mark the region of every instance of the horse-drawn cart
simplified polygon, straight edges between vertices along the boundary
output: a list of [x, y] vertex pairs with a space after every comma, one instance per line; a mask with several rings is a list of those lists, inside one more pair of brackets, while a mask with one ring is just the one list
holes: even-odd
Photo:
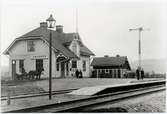
[[16, 72], [16, 79], [19, 80], [36, 80], [41, 78], [41, 75], [44, 70], [43, 69], [39, 70], [32, 70], [27, 73], [27, 71], [26, 73], [24, 69], [23, 72], [21, 74], [17, 74]]

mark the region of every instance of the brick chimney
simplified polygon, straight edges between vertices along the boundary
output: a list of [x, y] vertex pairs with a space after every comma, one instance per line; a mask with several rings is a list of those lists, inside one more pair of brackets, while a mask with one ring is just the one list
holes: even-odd
[[61, 25], [57, 25], [56, 27], [56, 31], [59, 33], [63, 33], [63, 26]]
[[40, 25], [40, 27], [47, 28], [48, 27], [47, 22], [41, 22]]
[[104, 57], [109, 57], [109, 55], [104, 55]]
[[120, 57], [119, 53], [118, 55], [117, 53], [116, 57]]

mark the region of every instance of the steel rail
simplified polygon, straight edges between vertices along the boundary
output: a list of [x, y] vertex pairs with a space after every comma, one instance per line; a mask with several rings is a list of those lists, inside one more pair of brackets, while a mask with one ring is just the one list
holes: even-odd
[[124, 91], [120, 91], [113, 93], [106, 94], [93, 96], [89, 96], [89, 97], [76, 100], [70, 101], [59, 103], [57, 103], [46, 105], [34, 107], [30, 107], [25, 109], [20, 109], [16, 110], [6, 111], [7, 113], [20, 112], [44, 112], [42, 113], [49, 112], [71, 112], [79, 109], [84, 107], [88, 107], [99, 104], [103, 103], [112, 102], [116, 102], [121, 100], [124, 99], [133, 97], [150, 93], [160, 91], [165, 90], [164, 84], [157, 85], [159, 86], [154, 85], [150, 87], [146, 86], [148, 87], [138, 88], [140, 89], [135, 88], [135, 90], [132, 86], [132, 90], [130, 87], [129, 90]]
[[153, 88], [140, 90], [136, 90], [127, 92], [123, 92], [118, 95], [104, 96], [106, 98], [93, 99], [89, 101], [83, 105], [83, 104], [77, 107], [66, 109], [56, 111], [59, 112], [85, 112], [84, 110], [88, 108], [90, 109], [92, 107], [105, 105], [107, 103], [109, 104], [110, 102], [110, 105], [116, 103], [118, 103], [123, 100], [134, 98], [136, 97], [145, 95], [150, 94], [156, 92], [165, 90], [165, 87], [159, 87], [157, 88]]
[[[10, 99], [19, 99], [23, 98], [34, 97], [45, 96], [49, 94], [48, 92], [40, 92], [40, 93], [26, 94], [19, 95], [11, 96]], [[52, 91], [52, 93], [53, 95], [58, 94], [63, 94], [68, 93], [74, 90], [78, 90], [76, 89], [67, 89], [69, 90], [64, 90]], [[2, 96], [1, 99], [1, 101], [7, 100], [9, 98], [6, 96]]]
[[[43, 91], [45, 92], [34, 93], [26, 94], [14, 95], [10, 96], [10, 99], [17, 99], [22, 98], [35, 97], [44, 96], [50, 94], [48, 92], [50, 91]], [[71, 92], [71, 91], [79, 89], [80, 88], [75, 88], [73, 89], [62, 90], [52, 91], [53, 96], [54, 95], [57, 94], [61, 94]], [[8, 96], [1, 96], [1, 99], [0, 97], [1, 101], [9, 99], [6, 97]], [[137, 82], [131, 82], [131, 84], [135, 83]], [[156, 80], [151, 80], [154, 81], [158, 81]], [[141, 85], [143, 82], [142, 80], [142, 82]]]
[[[77, 111], [83, 108], [89, 107], [101, 104], [104, 104], [110, 102], [117, 102], [124, 99], [132, 97], [136, 97], [137, 96], [146, 94], [159, 91], [166, 89], [163, 87], [164, 88], [159, 88], [152, 90], [148, 90], [148, 88], [140, 89], [131, 90], [127, 91], [117, 92], [112, 94], [98, 95], [94, 97], [91, 97], [83, 99], [78, 100], [60, 104], [56, 105], [58, 106], [52, 107], [52, 106], [47, 109], [47, 106], [46, 109], [41, 108], [43, 109], [41, 110], [36, 110], [38, 113], [41, 112], [45, 113], [50, 112], [75, 112], [77, 109]], [[136, 93], [137, 92], [139, 93]], [[33, 113], [33, 110], [32, 111]]]

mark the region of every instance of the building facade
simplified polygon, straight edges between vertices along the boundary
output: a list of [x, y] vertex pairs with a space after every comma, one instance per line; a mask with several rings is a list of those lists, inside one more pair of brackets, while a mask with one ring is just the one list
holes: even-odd
[[[9, 57], [10, 77], [11, 75], [14, 80], [15, 78], [15, 73], [19, 74], [21, 73], [23, 68], [27, 73], [30, 71], [38, 70], [43, 68], [44, 69], [43, 73], [41, 77], [48, 77], [49, 71], [49, 36], [50, 30], [48, 30], [48, 26], [46, 22], [42, 22], [39, 27], [25, 34], [20, 37], [15, 39], [9, 47], [5, 50], [4, 54], [8, 55]], [[75, 73], [76, 69], [81, 70], [83, 75], [83, 77], [89, 77], [90, 73], [90, 56], [94, 56], [94, 55], [83, 43], [78, 33], [64, 33], [63, 30], [63, 26], [61, 25], [57, 25], [55, 30], [51, 30], [52, 34], [52, 77], [70, 77], [75, 76]]]
[[93, 77], [102, 78], [123, 78], [125, 73], [126, 73], [126, 72], [131, 70], [128, 60], [126, 56], [121, 56], [111, 57], [105, 56], [107, 57], [98, 57], [94, 58], [91, 64], [92, 68], [93, 66], [93, 71], [92, 75]]

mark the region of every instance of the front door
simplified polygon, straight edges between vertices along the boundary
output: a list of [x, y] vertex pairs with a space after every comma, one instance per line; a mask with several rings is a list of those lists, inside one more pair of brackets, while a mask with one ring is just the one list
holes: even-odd
[[57, 58], [56, 62], [59, 63], [60, 63], [60, 71], [61, 75], [60, 73], [61, 77], [65, 77], [65, 64], [66, 58], [62, 56], [61, 56]]
[[15, 80], [16, 78], [16, 60], [12, 60], [12, 79]]
[[39, 70], [43, 69], [43, 59], [36, 59], [36, 71], [41, 71]]
[[119, 68], [118, 71], [118, 78], [121, 78], [121, 73]]
[[65, 73], [64, 62], [61, 62], [61, 77], [65, 77]]

